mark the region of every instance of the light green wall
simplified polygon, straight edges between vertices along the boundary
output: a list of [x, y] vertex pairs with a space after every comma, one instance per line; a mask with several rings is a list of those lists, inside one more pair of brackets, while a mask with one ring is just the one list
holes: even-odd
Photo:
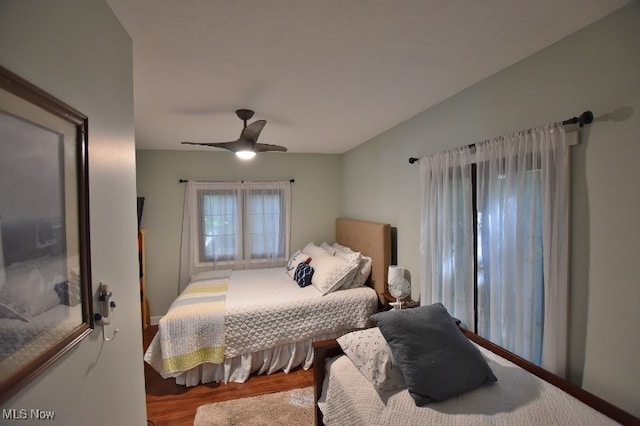
[[342, 187], [341, 156], [325, 154], [293, 154], [261, 153], [250, 161], [239, 160], [232, 153], [221, 151], [193, 151], [137, 150], [137, 195], [146, 197], [142, 225], [146, 230], [147, 292], [152, 316], [163, 316], [177, 294], [182, 214], [185, 185], [178, 183], [181, 178], [193, 180], [284, 180], [295, 179], [292, 189], [292, 213], [291, 250], [301, 248], [309, 242], [333, 241], [335, 237], [335, 219], [341, 213]]
[[[45, 422], [49, 425], [73, 426], [78, 425], [146, 425], [146, 412], [143, 367], [136, 239], [135, 182], [135, 159], [133, 109], [132, 48], [130, 39], [104, 0], [67, 0], [47, 1], [1, 0], [0, 5], [0, 63], [4, 66], [88, 116], [90, 201], [91, 264], [94, 290], [100, 281], [109, 282], [117, 307], [111, 317], [110, 333], [117, 327], [120, 331], [115, 340], [110, 343], [103, 342], [100, 328], [95, 330], [16, 395], [2, 405], [2, 409], [38, 409], [55, 411], [55, 420]], [[38, 420], [31, 419], [14, 422], [22, 425], [43, 424]]]
[[640, 136], [640, 3], [635, 3], [464, 91], [349, 152], [344, 157], [343, 215], [391, 223], [398, 228], [398, 263], [412, 271], [414, 296], [418, 291], [420, 193], [418, 164], [408, 165], [408, 158], [464, 145], [510, 132], [569, 118], [591, 108], [596, 117], [596, 121], [582, 132], [583, 142], [573, 149], [571, 309], [570, 336], [570, 380], [640, 417], [640, 375], [637, 365], [640, 354], [640, 280], [639, 276], [640, 206]]
[[[138, 194], [147, 197], [143, 225], [148, 229], [150, 286], [152, 314], [161, 315], [172, 297], [155, 290], [175, 288], [183, 187], [177, 178], [204, 179], [230, 178], [255, 179], [295, 178], [292, 248], [310, 241], [332, 240], [334, 217], [345, 216], [388, 222], [398, 227], [398, 262], [411, 270], [417, 283], [419, 211], [418, 167], [407, 165], [408, 156], [422, 155], [560, 119], [592, 108], [598, 120], [584, 132], [584, 143], [574, 149], [572, 269], [571, 377], [586, 388], [640, 417], [640, 383], [636, 369], [640, 353], [639, 321], [640, 283], [637, 277], [640, 205], [640, 142], [638, 137], [640, 98], [640, 4], [636, 3], [423, 113], [341, 157], [329, 155], [263, 154], [249, 166], [240, 165], [226, 153], [138, 151]], [[118, 306], [111, 321], [121, 330], [115, 342], [103, 343], [98, 329], [5, 404], [1, 408], [38, 408], [57, 411], [52, 425], [77, 425], [146, 424], [138, 295], [135, 235], [135, 167], [134, 158], [131, 42], [103, 0], [75, 0], [41, 1], [1, 0], [0, 11], [0, 63], [89, 116], [92, 262], [94, 288], [101, 279], [110, 283]]]
[[211, 180], [220, 179], [295, 179], [292, 248], [333, 238], [333, 220], [339, 216], [386, 222], [397, 227], [397, 261], [413, 274], [414, 295], [418, 295], [419, 234], [419, 166], [408, 164], [407, 158], [432, 153], [576, 115], [588, 108], [595, 112], [597, 122], [582, 131], [582, 143], [573, 149], [572, 272], [569, 377], [573, 382], [639, 416], [640, 385], [634, 364], [640, 357], [640, 337], [635, 326], [640, 318], [640, 284], [633, 266], [640, 264], [636, 249], [640, 231], [635, 222], [640, 215], [640, 199], [636, 184], [640, 179], [640, 145], [633, 129], [638, 128], [640, 57], [639, 47], [640, 7], [637, 2], [468, 89], [343, 155], [263, 154], [246, 164], [223, 152], [137, 151], [138, 195], [146, 197], [143, 225], [147, 230], [147, 276], [152, 316], [162, 315], [176, 295], [181, 218], [184, 186], [177, 183], [179, 178]]

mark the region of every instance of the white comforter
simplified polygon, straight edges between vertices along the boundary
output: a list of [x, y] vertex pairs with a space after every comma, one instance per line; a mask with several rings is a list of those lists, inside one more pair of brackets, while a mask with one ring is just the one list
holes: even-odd
[[429, 404], [423, 407], [417, 407], [406, 389], [399, 391], [377, 392], [345, 355], [328, 362], [329, 370], [318, 405], [323, 413], [325, 425], [396, 425], [400, 426], [421, 424], [440, 425], [568, 425], [605, 425], [617, 423], [568, 394], [487, 350], [480, 348], [498, 380], [495, 384], [488, 385], [442, 402]]
[[[286, 371], [298, 365], [308, 368], [312, 361], [312, 341], [335, 337], [354, 330], [370, 326], [370, 317], [377, 309], [377, 296], [374, 290], [368, 287], [337, 291], [324, 296], [312, 286], [301, 288], [287, 274], [285, 268], [274, 268], [236, 271], [232, 272], [226, 298], [224, 331], [225, 359], [224, 364], [204, 363], [189, 370], [171, 373], [169, 377], [175, 377], [178, 384], [194, 385], [214, 381], [245, 381], [251, 372], [271, 373], [280, 369]], [[156, 369], [161, 365], [162, 353], [158, 332], [145, 354], [145, 360]]]
[[287, 343], [291, 343], [333, 331], [350, 330], [367, 327], [370, 323], [369, 317], [375, 312], [377, 305], [375, 292], [369, 287], [338, 291], [322, 296], [314, 286], [300, 287], [289, 277], [284, 268], [233, 271], [227, 298], [225, 328], [226, 357], [231, 357], [246, 353], [262, 350]]

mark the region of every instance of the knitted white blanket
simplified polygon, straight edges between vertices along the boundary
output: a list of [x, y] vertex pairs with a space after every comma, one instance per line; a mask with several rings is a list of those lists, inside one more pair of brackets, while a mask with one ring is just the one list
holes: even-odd
[[145, 355], [145, 361], [151, 365], [161, 374], [163, 378], [174, 377], [184, 371], [205, 363], [220, 363], [224, 361], [225, 343], [225, 304], [229, 282], [228, 272], [222, 277], [210, 276], [206, 275], [196, 276], [173, 303], [164, 317], [160, 320], [158, 331]]
[[345, 355], [330, 361], [327, 368], [329, 372], [318, 405], [324, 416], [324, 425], [399, 425], [489, 425], [493, 426], [532, 425], [591, 425], [595, 426], [610, 425], [617, 423], [558, 388], [531, 374], [507, 360], [485, 349], [480, 347], [498, 381], [441, 402], [428, 404], [418, 408], [406, 389], [378, 393]]

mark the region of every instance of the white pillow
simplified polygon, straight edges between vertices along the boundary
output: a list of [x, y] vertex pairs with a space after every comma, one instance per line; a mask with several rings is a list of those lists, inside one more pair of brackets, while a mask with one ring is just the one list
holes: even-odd
[[365, 378], [379, 391], [385, 391], [396, 390], [406, 388], [406, 384], [404, 380], [399, 366], [395, 365], [391, 350], [378, 327], [368, 329], [352, 332], [337, 338], [337, 341], [346, 355]]
[[324, 242], [320, 245], [320, 249], [321, 248], [331, 255], [335, 255], [337, 250], [326, 242]]
[[344, 258], [357, 258], [358, 264], [358, 268], [352, 283], [347, 286], [343, 286], [342, 289], [354, 288], [364, 286], [371, 272], [371, 267], [372, 261], [370, 257], [362, 255], [360, 252], [356, 252], [351, 249], [336, 242], [332, 247], [336, 250], [335, 255]]
[[350, 263], [357, 265], [354, 271], [352, 278], [349, 280], [345, 280], [343, 284], [340, 288], [342, 290], [352, 288], [354, 287], [354, 281], [358, 273], [360, 266], [361, 255], [359, 252], [336, 250], [335, 256], [340, 258]]
[[354, 278], [351, 288], [354, 288], [364, 286], [368, 279], [371, 273], [372, 265], [372, 259], [367, 256], [361, 255], [359, 266], [358, 270]]
[[314, 268], [314, 273], [312, 279], [312, 284], [320, 291], [323, 296], [339, 288], [346, 282], [352, 282], [358, 267], [358, 263], [352, 263], [335, 256], [330, 255], [326, 251], [312, 243], [308, 243], [302, 251], [311, 257], [310, 265]]
[[359, 263], [360, 261], [361, 255], [359, 252], [355, 252], [350, 249], [346, 250], [336, 250], [334, 254], [335, 256], [339, 257], [344, 260], [354, 263]]
[[353, 251], [350, 247], [342, 245], [336, 242], [335, 241], [332, 245], [333, 248], [337, 251]]
[[[314, 242], [309, 242], [302, 250], [302, 252], [307, 254], [311, 256], [312, 258], [312, 254], [317, 252], [318, 249], [322, 249], [320, 247], [316, 246]], [[323, 251], [322, 253], [326, 254], [327, 253]]]
[[302, 252], [301, 250], [297, 250], [291, 257], [288, 262], [286, 266], [287, 272], [291, 278], [294, 278], [295, 271], [300, 263], [308, 263], [310, 258], [308, 254]]

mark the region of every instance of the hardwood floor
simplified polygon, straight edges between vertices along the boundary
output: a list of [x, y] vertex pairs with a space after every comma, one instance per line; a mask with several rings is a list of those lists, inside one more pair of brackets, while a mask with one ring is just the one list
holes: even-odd
[[[313, 370], [296, 369], [288, 374], [281, 372], [270, 375], [252, 376], [244, 384], [232, 383], [226, 384], [212, 383], [190, 387], [176, 385], [173, 379], [164, 379], [151, 367], [144, 362], [144, 369], [146, 388], [146, 398], [147, 416], [150, 425], [161, 426], [192, 426], [196, 411], [199, 406], [204, 404], [300, 388], [313, 385]], [[145, 351], [157, 331], [157, 326], [149, 326], [143, 332], [143, 342]]]

